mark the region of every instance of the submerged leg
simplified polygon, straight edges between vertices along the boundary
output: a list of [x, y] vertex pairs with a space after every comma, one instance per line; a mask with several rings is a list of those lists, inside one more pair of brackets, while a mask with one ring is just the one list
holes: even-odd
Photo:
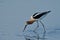
[[46, 36], [46, 32], [43, 32], [42, 40], [43, 40], [47, 39], [44, 37]]
[[42, 24], [44, 31], [45, 33], [46, 31], [45, 27], [42, 21], [39, 22]]

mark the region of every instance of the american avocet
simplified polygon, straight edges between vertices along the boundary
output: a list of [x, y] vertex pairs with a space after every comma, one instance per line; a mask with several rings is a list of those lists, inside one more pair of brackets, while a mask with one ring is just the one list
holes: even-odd
[[[44, 17], [49, 13], [52, 11], [44, 11], [46, 12], [43, 12], [39, 13], [41, 12], [36, 12], [36, 13], [32, 15], [29, 21], [26, 21], [26, 23], [23, 31], [26, 29], [27, 25], [33, 24], [36, 20], [37, 22], [39, 18], [41, 21], [43, 18]], [[43, 26], [44, 30], [45, 30], [43, 23], [40, 21]]]

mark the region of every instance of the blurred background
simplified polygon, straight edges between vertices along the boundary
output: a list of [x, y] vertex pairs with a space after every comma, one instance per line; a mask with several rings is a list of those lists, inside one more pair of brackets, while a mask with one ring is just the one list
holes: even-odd
[[[25, 21], [29, 20], [30, 16], [34, 14], [35, 12], [39, 12], [44, 11], [51, 10], [51, 14], [50, 12], [42, 21], [46, 27], [46, 33], [47, 31], [46, 36], [47, 39], [45, 40], [60, 40], [60, 17], [59, 19], [60, 15], [60, 7], [59, 3], [60, 5], [60, 0], [0, 0], [0, 40], [24, 40], [26, 39], [22, 36], [18, 36], [18, 35], [22, 35], [24, 33], [22, 31], [24, 27]], [[33, 30], [34, 27], [35, 29], [36, 23], [35, 23], [31, 25], [30, 26], [32, 27], [27, 27], [27, 31], [29, 28], [29, 30]], [[41, 36], [41, 32], [43, 31], [43, 29], [41, 25], [40, 23], [40, 29], [37, 29], [40, 31], [38, 31], [40, 34]], [[26, 33], [27, 33], [27, 32], [26, 31]]]

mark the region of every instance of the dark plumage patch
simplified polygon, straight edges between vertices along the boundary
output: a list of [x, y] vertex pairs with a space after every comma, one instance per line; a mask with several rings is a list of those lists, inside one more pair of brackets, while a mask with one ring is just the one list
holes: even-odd
[[38, 12], [33, 15], [34, 20], [35, 19], [38, 19], [44, 15], [52, 11], [47, 11], [45, 12], [40, 13]]
[[46, 14], [48, 13], [43, 13], [38, 15], [32, 18], [37, 19], [41, 17]]

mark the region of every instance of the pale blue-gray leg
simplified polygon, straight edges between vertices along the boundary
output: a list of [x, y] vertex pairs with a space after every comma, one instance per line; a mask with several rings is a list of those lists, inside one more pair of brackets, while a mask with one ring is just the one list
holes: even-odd
[[39, 27], [38, 19], [37, 22], [36, 20], [37, 26], [34, 30], [34, 31], [37, 30], [38, 26]]
[[42, 21], [40, 20], [41, 25], [42, 24], [44, 31], [45, 33], [46, 31], [45, 27]]

